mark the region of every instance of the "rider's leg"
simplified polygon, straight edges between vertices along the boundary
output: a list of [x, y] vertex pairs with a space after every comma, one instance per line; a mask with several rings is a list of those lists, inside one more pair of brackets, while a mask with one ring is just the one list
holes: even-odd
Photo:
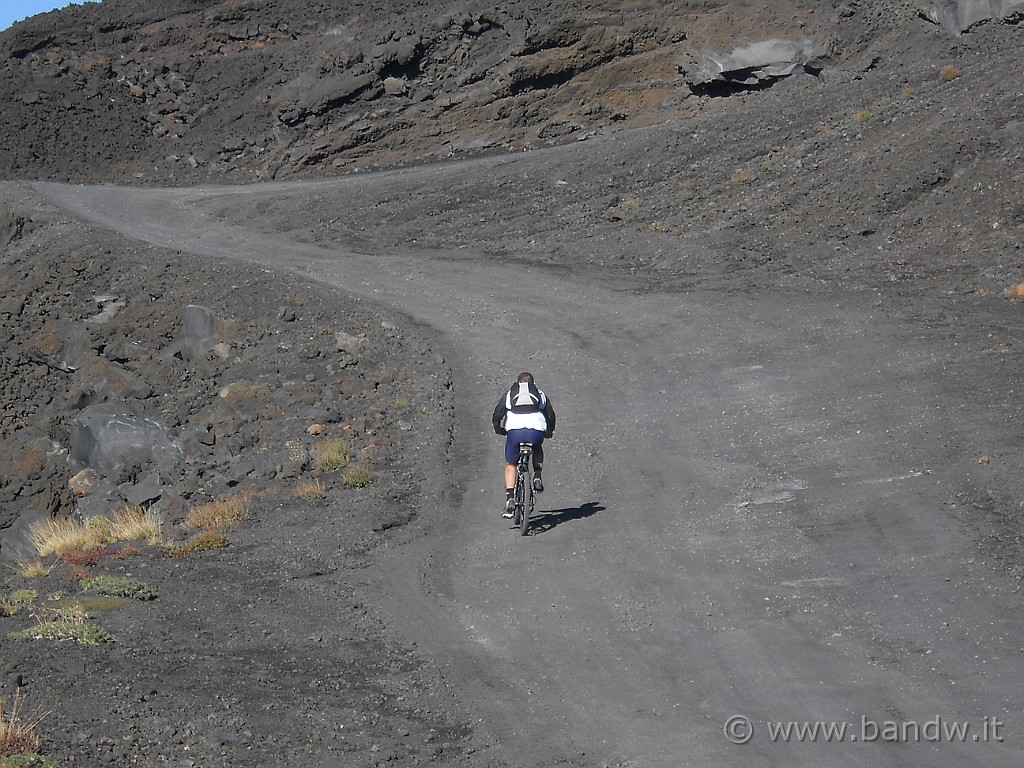
[[509, 494], [514, 490], [516, 474], [516, 464], [512, 463], [507, 463], [504, 472], [504, 484], [507, 494]]
[[502, 516], [506, 518], [514, 517], [514, 491], [519, 448], [517, 438], [513, 431], [507, 435], [504, 451], [506, 463], [503, 480], [505, 491], [505, 501]]
[[514, 516], [514, 492], [516, 469], [516, 464], [506, 464], [504, 473], [505, 501], [502, 517], [506, 518], [510, 518]]

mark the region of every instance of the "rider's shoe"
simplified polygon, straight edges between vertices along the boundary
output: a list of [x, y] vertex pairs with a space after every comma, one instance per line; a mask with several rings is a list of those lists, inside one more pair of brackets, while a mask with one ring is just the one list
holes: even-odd
[[542, 493], [544, 490], [544, 486], [541, 475], [535, 474], [533, 481], [533, 490], [537, 493]]
[[514, 517], [515, 501], [513, 497], [508, 497], [506, 501], [505, 507], [502, 516], [503, 518], [510, 519]]

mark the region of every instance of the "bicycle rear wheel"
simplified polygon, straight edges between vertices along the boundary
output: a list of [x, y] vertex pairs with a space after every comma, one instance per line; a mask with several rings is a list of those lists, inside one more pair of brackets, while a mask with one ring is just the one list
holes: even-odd
[[522, 522], [525, 517], [525, 507], [524, 500], [525, 486], [523, 477], [521, 473], [517, 472], [514, 494], [514, 514], [513, 521], [516, 526], [522, 526]]
[[523, 536], [527, 535], [529, 528], [530, 513], [532, 512], [534, 504], [534, 494], [531, 479], [527, 471], [518, 474], [520, 479], [519, 485], [523, 487], [523, 494], [521, 511], [521, 515], [518, 521], [520, 529], [520, 534]]

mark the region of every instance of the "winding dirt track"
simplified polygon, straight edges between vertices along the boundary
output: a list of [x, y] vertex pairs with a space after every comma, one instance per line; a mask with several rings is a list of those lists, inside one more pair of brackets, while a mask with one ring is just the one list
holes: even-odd
[[[495, 263], [466, 251], [371, 254], [306, 245], [210, 214], [257, 199], [294, 200], [297, 211], [312, 191], [360, 184], [355, 180], [180, 190], [35, 185], [55, 205], [100, 225], [165, 247], [292, 270], [395, 309], [398, 322], [422, 322], [444, 335], [455, 372], [460, 419], [453, 493], [438, 509], [428, 536], [381, 557], [379, 596], [398, 631], [438, 662], [459, 697], [500, 740], [510, 765], [752, 766], [1018, 766], [1024, 763], [1023, 620], [1017, 596], [998, 582], [976, 585], [974, 532], [950, 505], [963, 456], [945, 447], [973, 434], [970, 416], [956, 407], [967, 380], [949, 384], [950, 350], [939, 339], [877, 307], [874, 297], [698, 291], [664, 295], [581, 273]], [[531, 536], [521, 539], [499, 516], [500, 441], [489, 431], [489, 413], [501, 391], [520, 368], [531, 368], [559, 411], [559, 429], [549, 448], [548, 483]], [[871, 724], [926, 722], [968, 723], [966, 737], [885, 742]], [[844, 742], [771, 739], [774, 721], [850, 723]], [[749, 744], [731, 744], [722, 727], [734, 714], [748, 717], [754, 729]], [[997, 733], [983, 730], [986, 716], [1003, 722]]]

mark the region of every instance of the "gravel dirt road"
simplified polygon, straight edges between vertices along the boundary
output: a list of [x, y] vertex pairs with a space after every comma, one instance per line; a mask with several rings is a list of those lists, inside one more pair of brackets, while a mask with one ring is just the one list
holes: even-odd
[[[500, 759], [514, 765], [815, 765], [929, 766], [936, 764], [1019, 765], [1024, 754], [1020, 590], [1015, 533], [990, 511], [1019, 493], [1019, 409], [1004, 397], [1016, 374], [1000, 343], [1016, 343], [1015, 306], [998, 297], [903, 297], [871, 291], [840, 291], [810, 280], [772, 288], [725, 275], [690, 289], [671, 289], [609, 271], [521, 263], [476, 249], [468, 231], [462, 247], [373, 249], [355, 231], [326, 242], [315, 226], [334, 207], [362, 205], [368, 230], [388, 228], [373, 175], [335, 180], [173, 190], [36, 184], [33, 188], [69, 214], [161, 247], [290, 272], [364, 297], [438, 333], [453, 371], [457, 413], [453, 469], [441, 493], [418, 501], [426, 524], [420, 534], [375, 554], [369, 583], [390, 628], [432, 662], [478, 727], [495, 738]], [[559, 422], [531, 535], [522, 539], [500, 517], [500, 447], [487, 422], [493, 403], [519, 369], [531, 369], [556, 406]], [[557, 166], [560, 149], [508, 159], [474, 160], [464, 172], [501, 179]], [[849, 723], [845, 739], [771, 737], [774, 722]], [[444, 183], [446, 170], [428, 166], [390, 173], [385, 189], [395, 190]], [[936, 719], [970, 726], [965, 739], [912, 730]], [[437, 436], [423, 435], [423, 451], [442, 456]], [[904, 727], [901, 738], [872, 731], [873, 725]]]

